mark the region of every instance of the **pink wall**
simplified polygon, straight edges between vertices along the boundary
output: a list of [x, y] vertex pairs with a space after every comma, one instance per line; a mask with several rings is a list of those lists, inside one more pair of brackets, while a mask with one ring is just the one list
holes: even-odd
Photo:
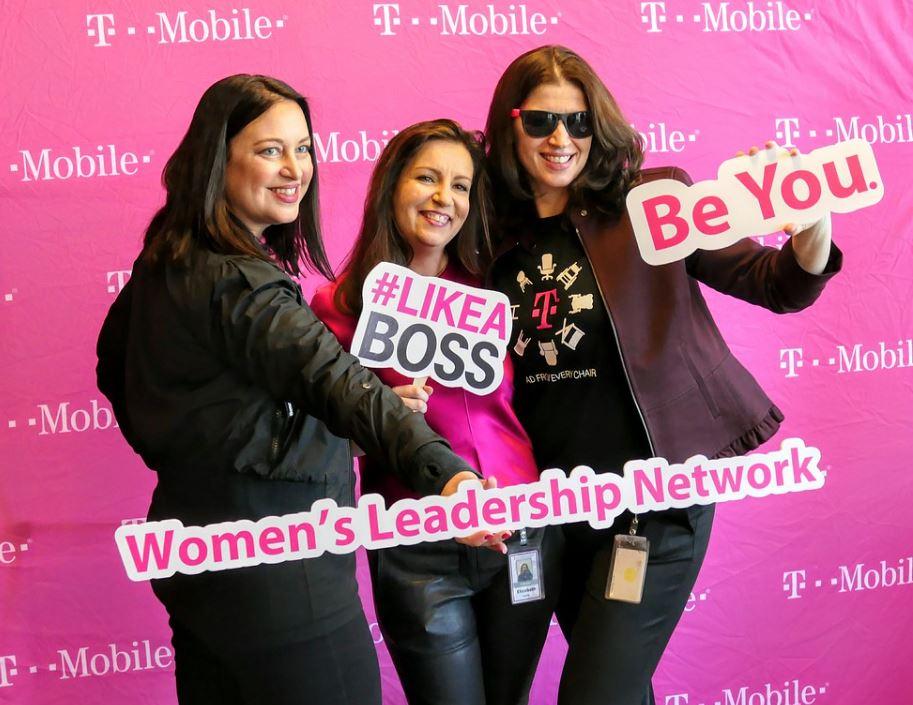
[[[496, 79], [514, 56], [541, 43], [567, 43], [593, 62], [638, 130], [648, 133], [649, 165], [679, 164], [697, 179], [714, 177], [716, 165], [735, 151], [772, 137], [807, 150], [858, 134], [873, 143], [887, 194], [878, 206], [834, 219], [836, 238], [846, 254], [845, 269], [811, 311], [783, 318], [711, 295], [711, 304], [731, 346], [789, 417], [779, 437], [798, 436], [821, 448], [829, 480], [822, 491], [721, 505], [710, 553], [693, 598], [656, 676], [657, 696], [663, 705], [852, 705], [913, 703], [913, 599], [913, 477], [906, 465], [913, 453], [913, 319], [908, 301], [913, 292], [912, 203], [904, 194], [913, 150], [912, 16], [906, 2], [692, 0], [456, 3], [252, 0], [248, 3], [11, 0], [0, 11], [3, 98], [0, 102], [0, 203], [4, 224], [0, 279], [0, 702], [106, 704], [174, 703], [170, 642], [163, 611], [146, 584], [129, 583], [119, 563], [112, 534], [120, 523], [144, 516], [154, 479], [123, 442], [94, 383], [94, 343], [100, 323], [138, 250], [141, 232], [162, 197], [158, 177], [205, 87], [230, 72], [264, 72], [286, 80], [313, 99], [326, 235], [334, 264], [350, 247], [377, 143], [413, 121], [446, 116], [480, 128]], [[563, 643], [555, 626], [535, 684], [533, 703], [553, 703]], [[404, 702], [381, 644], [387, 703]], [[119, 175], [102, 176], [94, 157], [114, 152]], [[260, 37], [234, 39], [236, 20], [243, 38], [248, 13]], [[214, 30], [207, 18], [213, 4], [220, 6]]]

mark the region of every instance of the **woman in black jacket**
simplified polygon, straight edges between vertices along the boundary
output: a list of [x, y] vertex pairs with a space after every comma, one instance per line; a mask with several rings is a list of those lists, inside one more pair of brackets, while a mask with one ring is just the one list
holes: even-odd
[[[452, 492], [461, 480], [477, 477], [421, 419], [347, 353], [311, 312], [291, 276], [299, 274], [299, 261], [331, 278], [319, 231], [316, 168], [311, 155], [311, 123], [307, 102], [289, 86], [268, 77], [239, 75], [220, 80], [204, 93], [183, 140], [164, 168], [166, 203], [153, 218], [131, 278], [109, 313], [99, 338], [98, 386], [110, 399], [125, 437], [158, 476], [148, 519], [177, 519], [190, 526], [306, 511], [316, 499], [328, 497], [345, 506], [355, 501], [349, 437], [421, 493]], [[153, 590], [169, 612], [175, 651], [178, 696], [180, 703], [380, 703], [379, 675], [373, 645], [357, 594], [353, 555], [325, 555], [318, 558], [153, 580]], [[481, 531], [466, 542], [483, 544]]]

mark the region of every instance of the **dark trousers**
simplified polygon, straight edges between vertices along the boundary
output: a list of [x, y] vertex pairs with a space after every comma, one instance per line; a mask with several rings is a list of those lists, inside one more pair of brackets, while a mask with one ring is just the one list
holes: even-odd
[[375, 649], [364, 614], [360, 613], [355, 619], [326, 635], [299, 642], [284, 642], [270, 647], [224, 653], [217, 653], [194, 635], [171, 620], [175, 658], [175, 671], [178, 701], [182, 705], [381, 705], [380, 677]]
[[565, 525], [563, 529], [565, 540], [562, 568], [563, 581], [560, 602], [556, 609], [558, 621], [570, 645], [559, 688], [558, 705], [654, 705], [651, 679], [666, 646], [685, 608], [707, 550], [714, 507], [696, 507], [641, 515], [638, 533], [650, 540], [650, 551], [642, 601], [637, 605], [604, 598], [615, 534], [628, 532], [631, 515], [621, 515], [612, 528], [598, 531], [585, 524]]
[[[410, 705], [525, 705], [559, 591], [548, 576], [557, 576], [558, 565], [543, 565], [546, 600], [511, 605], [506, 557], [486, 549], [471, 548], [449, 541], [396, 547], [369, 552], [375, 603], [379, 624]], [[530, 530], [530, 541], [543, 547], [543, 559], [560, 560], [560, 550], [553, 550], [548, 543], [558, 535], [545, 530]], [[516, 545], [516, 533], [509, 545]]]

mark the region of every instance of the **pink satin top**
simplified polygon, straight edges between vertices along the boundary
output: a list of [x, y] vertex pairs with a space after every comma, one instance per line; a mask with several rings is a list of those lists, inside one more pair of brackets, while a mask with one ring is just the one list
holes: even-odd
[[[429, 379], [428, 384], [434, 388], [429, 400], [425, 420], [432, 429], [448, 440], [454, 452], [466, 460], [485, 477], [496, 477], [500, 486], [504, 486], [535, 481], [539, 476], [530, 441], [514, 413], [511, 404], [513, 389], [513, 371], [509, 354], [505, 361], [504, 375], [500, 386], [488, 395], [480, 396], [459, 387], [448, 387]], [[346, 350], [350, 349], [357, 319], [338, 310], [333, 301], [338, 283], [331, 283], [317, 290], [310, 305], [314, 312], [336, 336]], [[362, 493], [379, 492], [390, 503], [402, 498], [418, 496], [375, 461], [360, 458]], [[389, 368], [372, 369], [384, 383], [392, 387], [412, 384], [412, 380]], [[471, 286], [481, 285], [456, 265], [449, 264], [440, 277]]]

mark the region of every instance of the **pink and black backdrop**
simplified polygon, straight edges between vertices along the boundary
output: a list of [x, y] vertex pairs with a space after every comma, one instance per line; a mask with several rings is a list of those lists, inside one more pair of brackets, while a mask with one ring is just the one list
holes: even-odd
[[[231, 72], [269, 73], [288, 81], [312, 100], [326, 239], [334, 265], [346, 254], [356, 231], [369, 172], [386, 138], [413, 121], [446, 116], [481, 128], [496, 79], [515, 55], [544, 43], [566, 43], [591, 61], [648, 143], [648, 166], [675, 164], [704, 180], [734, 151], [771, 138], [807, 150], [859, 135], [873, 144], [885, 186], [885, 199], [873, 208], [834, 218], [835, 238], [846, 254], [845, 268], [811, 310], [783, 318], [710, 293], [711, 307], [730, 345], [788, 416], [779, 438], [798, 436], [821, 449], [828, 483], [818, 492], [738, 502], [719, 507], [709, 557], [656, 677], [657, 701], [666, 705], [906, 705], [913, 702], [913, 512], [913, 477], [907, 464], [913, 455], [913, 252], [913, 204], [906, 194], [913, 139], [913, 14], [905, 1], [654, 1], [402, 2], [257, 0], [213, 4], [192, 0], [8, 0], [0, 4], [3, 98], [0, 102], [0, 371], [0, 703], [174, 704], [173, 665], [165, 614], [146, 584], [127, 580], [112, 538], [117, 525], [144, 517], [154, 479], [123, 441], [94, 382], [94, 344], [101, 319], [127, 277], [148, 220], [162, 198], [159, 176], [205, 87]], [[553, 703], [563, 655], [561, 634], [554, 626], [535, 681], [532, 703]], [[387, 704], [404, 701], [375, 624]], [[374, 620], [362, 561], [363, 595], [370, 620]], [[321, 282], [314, 277], [302, 281], [308, 294]]]

